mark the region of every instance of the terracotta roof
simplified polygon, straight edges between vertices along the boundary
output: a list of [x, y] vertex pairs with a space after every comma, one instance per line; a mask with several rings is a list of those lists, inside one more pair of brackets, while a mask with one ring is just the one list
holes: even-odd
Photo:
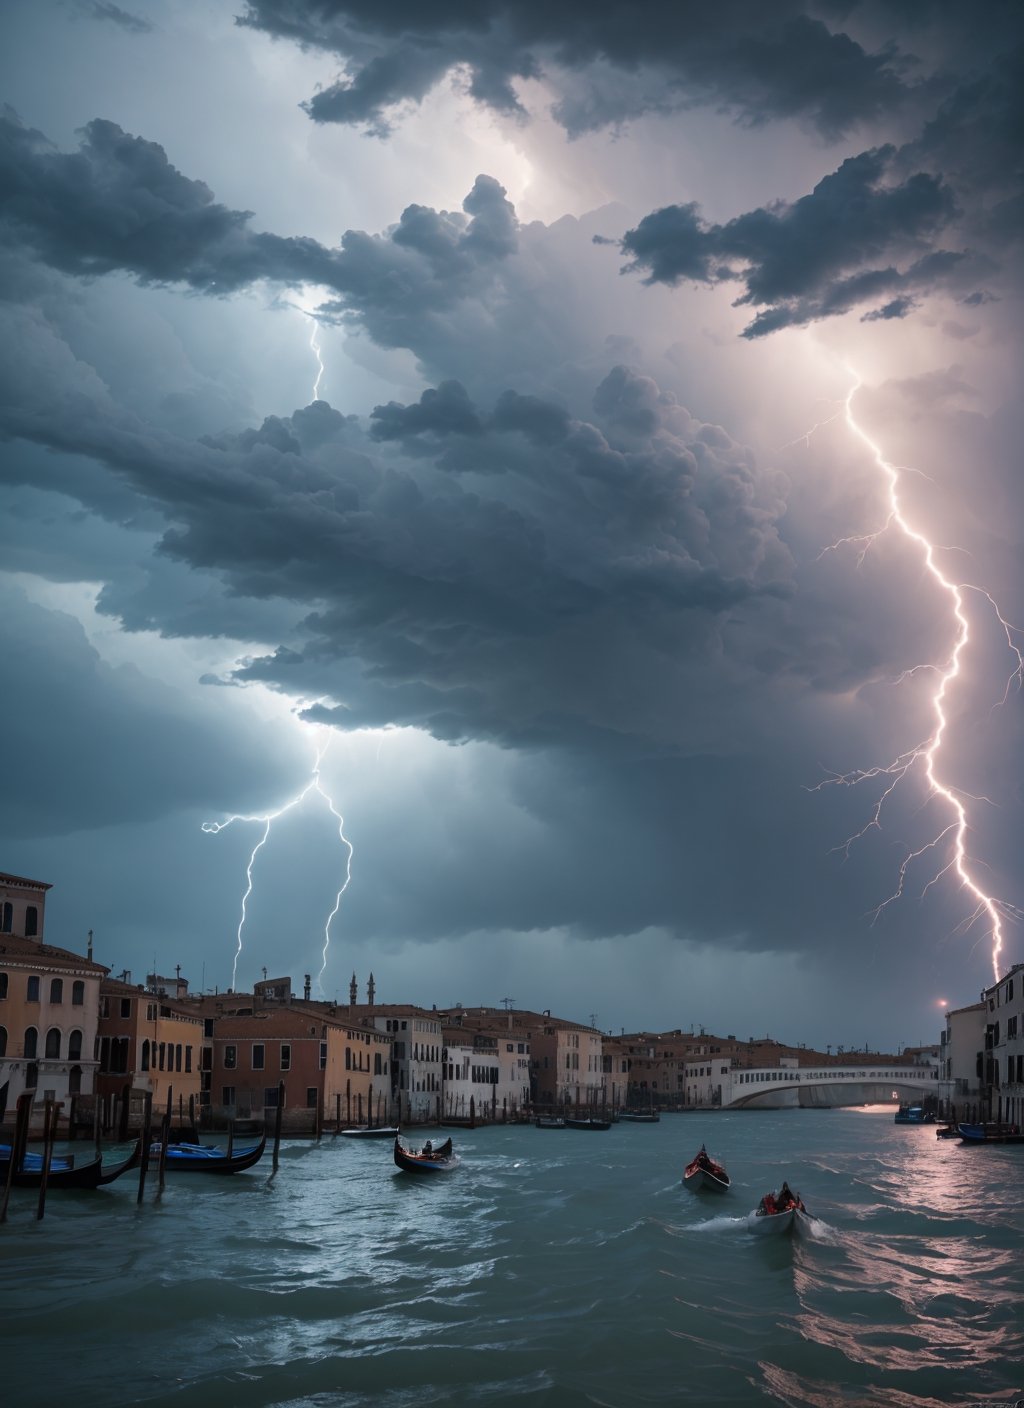
[[349, 1031], [356, 1035], [370, 1037], [372, 1045], [374, 1039], [389, 1042], [390, 1036], [364, 1027], [341, 1016], [331, 1016], [287, 1006], [274, 1006], [266, 1009], [258, 1009], [250, 1015], [224, 1015], [216, 1018], [215, 1039], [260, 1040], [263, 1035], [312, 1039], [320, 1039], [321, 1028], [325, 1025], [336, 1031], [341, 1030]]
[[34, 880], [4, 872], [0, 872], [0, 884], [12, 885], [16, 887], [45, 891], [51, 889], [52, 885], [48, 883]]
[[39, 942], [34, 939], [2, 933], [0, 937], [0, 965], [8, 958], [21, 962], [34, 959], [39, 961], [34, 965], [41, 968], [58, 967], [73, 967], [92, 971], [101, 975], [109, 972], [109, 968], [72, 951]]

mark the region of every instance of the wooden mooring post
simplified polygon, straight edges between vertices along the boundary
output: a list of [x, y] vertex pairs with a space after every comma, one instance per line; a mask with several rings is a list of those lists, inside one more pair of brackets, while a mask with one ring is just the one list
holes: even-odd
[[275, 1129], [273, 1150], [272, 1171], [276, 1173], [279, 1166], [279, 1155], [281, 1139], [285, 1093], [284, 1082], [280, 1082], [278, 1089], [278, 1101], [275, 1119]]
[[42, 1220], [44, 1216], [46, 1193], [53, 1152], [53, 1147], [60, 1105], [48, 1098], [45, 1102], [44, 1111], [43, 1147], [42, 1166], [36, 1216], [37, 1220]]
[[158, 1197], [162, 1194], [165, 1184], [165, 1179], [168, 1144], [170, 1139], [172, 1111], [172, 1088], [168, 1087], [167, 1103], [162, 1123], [160, 1154], [158, 1164]]
[[15, 1125], [9, 1162], [0, 1207], [0, 1224], [6, 1222], [9, 1198], [15, 1172], [20, 1165], [27, 1139], [27, 1131], [31, 1112], [32, 1096], [31, 1092], [24, 1092], [17, 1098]]
[[336, 1093], [336, 1118], [334, 1134], [335, 1139], [339, 1135], [341, 1128], [341, 1096], [340, 1091]]
[[139, 1173], [139, 1181], [137, 1197], [137, 1204], [142, 1205], [146, 1176], [149, 1164], [152, 1129], [152, 1092], [148, 1090], [145, 1094], [145, 1102], [142, 1126], [142, 1152]]

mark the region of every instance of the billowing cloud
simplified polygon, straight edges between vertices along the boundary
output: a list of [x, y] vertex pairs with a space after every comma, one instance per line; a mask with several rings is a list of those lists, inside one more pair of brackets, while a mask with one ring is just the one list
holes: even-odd
[[724, 105], [746, 122], [804, 116], [830, 136], [899, 105], [910, 91], [904, 62], [892, 46], [871, 51], [810, 6], [788, 0], [768, 6], [733, 0], [711, 7], [647, 4], [641, 13], [626, 3], [595, 5], [576, 0], [488, 0], [482, 4], [372, 5], [359, 0], [249, 0], [241, 23], [337, 55], [346, 76], [313, 96], [305, 106], [314, 121], [362, 125], [382, 134], [402, 107], [419, 101], [452, 70], [465, 71], [471, 96], [502, 113], [522, 112], [515, 81], [543, 76], [563, 91], [554, 113], [571, 135], [617, 123], [646, 112], [679, 110], [698, 103]]

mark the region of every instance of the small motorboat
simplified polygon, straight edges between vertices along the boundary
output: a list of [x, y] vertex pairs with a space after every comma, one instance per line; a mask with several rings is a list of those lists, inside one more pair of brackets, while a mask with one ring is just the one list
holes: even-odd
[[[169, 1142], [166, 1147], [164, 1166], [166, 1172], [198, 1172], [222, 1174], [231, 1174], [245, 1170], [255, 1165], [263, 1155], [266, 1143], [265, 1132], [258, 1142], [254, 1145], [228, 1151], [217, 1146]], [[151, 1143], [149, 1153], [149, 1167], [155, 1167], [161, 1157], [161, 1145], [159, 1141]]]
[[955, 1124], [949, 1124], [936, 1127], [936, 1138], [940, 1139], [949, 1138], [956, 1138], [960, 1137], [959, 1126]]
[[789, 1189], [788, 1183], [784, 1183], [778, 1191], [773, 1190], [763, 1196], [757, 1208], [747, 1215], [748, 1230], [760, 1235], [788, 1233], [798, 1225], [799, 1216], [807, 1212], [801, 1197]]
[[900, 1106], [894, 1116], [894, 1123], [904, 1125], [911, 1125], [934, 1124], [936, 1116], [932, 1111], [925, 1112], [922, 1106], [912, 1106], [904, 1104]]
[[552, 1116], [538, 1116], [535, 1121], [535, 1124], [538, 1129], [545, 1129], [550, 1130], [555, 1129], [564, 1130], [566, 1127], [566, 1122], [564, 1118]]
[[695, 1191], [707, 1188], [717, 1191], [726, 1191], [730, 1186], [730, 1178], [724, 1167], [708, 1155], [703, 1143], [698, 1153], [685, 1168], [683, 1178], [683, 1185]]
[[420, 1151], [413, 1151], [402, 1144], [400, 1137], [396, 1136], [394, 1144], [394, 1162], [399, 1169], [412, 1173], [443, 1173], [452, 1171], [460, 1162], [459, 1158], [453, 1151], [452, 1141], [450, 1137], [442, 1144], [434, 1147], [429, 1140]]
[[611, 1121], [592, 1118], [574, 1118], [566, 1117], [564, 1121], [564, 1127], [579, 1130], [602, 1131], [610, 1129]]
[[340, 1130], [339, 1132], [342, 1137], [358, 1139], [394, 1139], [401, 1132], [397, 1126], [377, 1126], [367, 1127], [354, 1127]]

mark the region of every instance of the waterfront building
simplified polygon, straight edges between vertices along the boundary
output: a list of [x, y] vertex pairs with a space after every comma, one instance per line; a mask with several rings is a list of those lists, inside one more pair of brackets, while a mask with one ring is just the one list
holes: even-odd
[[50, 884], [7, 873], [0, 873], [0, 1087], [6, 1083], [8, 1108], [25, 1092], [65, 1103], [77, 1095], [92, 1093], [97, 1065], [95, 1049], [98, 1022], [100, 981], [109, 970], [92, 960], [91, 940], [87, 957], [45, 942], [45, 903]]
[[1020, 1123], [1024, 1118], [1024, 963], [1013, 966], [998, 982], [986, 989], [983, 998], [985, 1022], [984, 1045], [984, 1083], [988, 1116], [996, 1120]]
[[117, 979], [105, 978], [101, 984], [97, 1050], [98, 1054], [97, 1094], [105, 1098], [122, 1096], [127, 1086], [137, 1107], [139, 1098], [151, 1093], [154, 1118], [166, 1110], [169, 1097], [176, 1115], [200, 1104], [201, 1080], [205, 1031], [202, 1017], [182, 1002], [171, 1000], [160, 991], [129, 983], [130, 972]]
[[940, 1061], [938, 1093], [944, 1112], [955, 1118], [970, 1118], [977, 1115], [983, 1098], [982, 1083], [984, 1072], [984, 1057], [987, 1005], [984, 998], [976, 1003], [946, 1012], [944, 1028], [940, 1034]]
[[413, 1005], [369, 1003], [348, 1008], [353, 1015], [390, 1039], [391, 1087], [395, 1109], [410, 1121], [421, 1121], [436, 1116], [441, 1108], [443, 1078], [442, 1067], [443, 1038], [440, 1013]]
[[472, 1032], [452, 1023], [442, 1027], [444, 1045], [442, 1051], [443, 1083], [441, 1109], [444, 1116], [467, 1117], [471, 1112], [494, 1119], [522, 1110], [530, 1103], [530, 1042], [522, 1031], [512, 1030], [485, 1032]]

